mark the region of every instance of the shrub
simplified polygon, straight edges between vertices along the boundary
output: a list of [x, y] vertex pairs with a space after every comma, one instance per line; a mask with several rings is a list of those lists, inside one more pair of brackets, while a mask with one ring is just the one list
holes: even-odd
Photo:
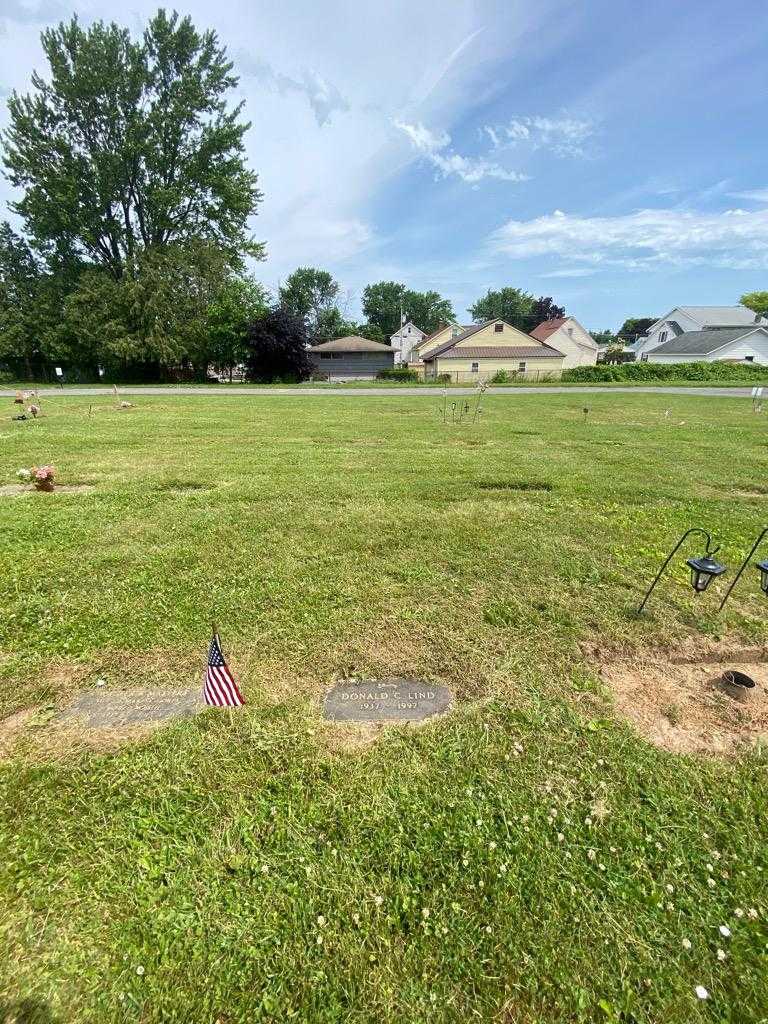
[[514, 372], [509, 372], [503, 369], [499, 369], [491, 378], [489, 383], [494, 384], [508, 384], [513, 382], [516, 378], [517, 374]]
[[441, 373], [436, 376], [435, 381], [442, 384], [448, 384], [452, 383], [452, 377], [450, 373]]
[[326, 372], [318, 369], [314, 369], [310, 375], [310, 380], [314, 382], [327, 382], [329, 379], [329, 374]]
[[668, 363], [632, 362], [612, 365], [602, 364], [572, 368], [563, 372], [562, 377], [563, 382], [591, 383], [596, 382], [651, 381], [719, 381], [768, 380], [768, 367], [743, 363], [711, 362]]
[[419, 377], [416, 371], [406, 367], [391, 367], [379, 371], [376, 375], [377, 379], [404, 382], [418, 382]]

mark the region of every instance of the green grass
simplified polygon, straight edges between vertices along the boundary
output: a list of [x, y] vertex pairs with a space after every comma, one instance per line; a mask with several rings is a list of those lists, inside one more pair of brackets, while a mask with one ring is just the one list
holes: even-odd
[[[443, 426], [438, 397], [242, 399], [138, 397], [125, 412], [93, 399], [51, 398], [40, 421], [0, 425], [0, 483], [11, 482], [18, 467], [53, 461], [61, 483], [93, 483], [92, 492], [0, 498], [0, 715], [57, 702], [93, 681], [189, 684], [199, 678], [211, 620], [215, 618], [249, 704], [235, 715], [209, 712], [117, 751], [42, 758], [25, 746], [0, 771], [0, 1021], [101, 1022], [497, 1022], [755, 1023], [768, 1019], [766, 764], [759, 751], [724, 760], [674, 756], [649, 746], [618, 719], [587, 650], [595, 646], [631, 653], [704, 636], [738, 644], [767, 641], [765, 604], [750, 570], [724, 616], [716, 616], [716, 594], [693, 598], [679, 564], [658, 589], [644, 619], [633, 614], [644, 586], [683, 529], [702, 524], [724, 545], [720, 556], [733, 568], [765, 521], [766, 423], [744, 400], [608, 394], [591, 396], [585, 424], [580, 396], [487, 397], [480, 423]], [[374, 745], [349, 748], [319, 719], [318, 700], [336, 676], [352, 673], [422, 675], [454, 687], [457, 711], [421, 729], [389, 729]], [[707, 986], [711, 1000], [696, 1000], [695, 985]]]

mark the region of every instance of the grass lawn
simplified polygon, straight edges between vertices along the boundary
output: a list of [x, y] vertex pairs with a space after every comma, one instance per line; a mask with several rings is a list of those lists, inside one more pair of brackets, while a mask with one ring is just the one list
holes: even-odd
[[[89, 1022], [346, 1022], [350, 1024], [491, 1021], [501, 1024], [755, 1022], [768, 1020], [768, 874], [766, 756], [759, 751], [725, 759], [673, 755], [651, 746], [618, 719], [589, 649], [631, 653], [702, 637], [738, 645], [767, 643], [766, 602], [750, 568], [722, 617], [714, 593], [693, 598], [679, 563], [657, 590], [643, 620], [631, 612], [677, 535], [693, 524], [712, 530], [732, 571], [765, 521], [768, 420], [742, 399], [597, 394], [584, 423], [584, 396], [488, 397], [479, 423], [443, 426], [438, 398], [172, 398], [141, 396], [121, 412], [108, 399], [50, 398], [41, 421], [0, 424], [0, 483], [12, 483], [18, 467], [53, 462], [61, 483], [94, 485], [81, 492], [0, 497], [0, 718], [30, 707], [50, 708], [96, 682], [187, 686], [200, 678], [212, 618], [249, 704], [239, 713], [209, 711], [113, 751], [70, 750], [45, 757], [30, 743], [0, 763], [0, 1020], [58, 1024]], [[371, 744], [320, 720], [318, 701], [335, 676], [414, 675], [448, 684], [457, 692], [456, 711], [421, 728], [392, 727]]]

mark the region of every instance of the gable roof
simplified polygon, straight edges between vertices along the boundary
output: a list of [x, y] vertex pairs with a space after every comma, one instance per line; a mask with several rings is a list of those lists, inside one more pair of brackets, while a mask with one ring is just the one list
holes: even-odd
[[424, 332], [412, 321], [408, 320], [392, 334], [390, 336], [391, 338], [400, 337], [400, 331], [406, 328], [410, 327], [423, 336]]
[[641, 338], [648, 335], [654, 329], [664, 322], [676, 322], [671, 319], [677, 310], [700, 325], [701, 329], [712, 326], [739, 326], [764, 322], [754, 311], [743, 305], [738, 304], [731, 306], [698, 306], [676, 307], [653, 323]]
[[749, 326], [733, 326], [712, 328], [700, 331], [686, 332], [665, 342], [650, 351], [649, 355], [664, 354], [699, 354], [706, 355], [735, 341], [759, 331], [768, 336], [768, 325], [753, 324]]
[[[480, 359], [484, 358], [503, 359], [553, 359], [564, 360], [564, 354], [543, 343], [538, 345], [503, 346], [483, 345], [452, 348], [440, 356], [444, 359]], [[432, 359], [431, 353], [425, 358], [425, 362]]]
[[455, 327], [453, 326], [459, 327], [462, 332], [476, 325], [462, 325], [450, 323], [441, 325], [433, 331], [421, 338], [416, 345], [412, 346], [415, 349], [419, 348], [433, 339], [438, 335], [446, 330]]
[[546, 320], [541, 323], [530, 332], [530, 335], [538, 340], [543, 341], [551, 334], [556, 331], [565, 324], [571, 317], [563, 317], [550, 320]]
[[472, 325], [464, 330], [424, 356], [424, 362], [429, 361], [442, 354], [455, 345], [477, 333], [489, 323], [493, 321], [486, 321], [481, 323]]
[[351, 335], [321, 343], [310, 348], [309, 352], [350, 352], [395, 353], [391, 346], [373, 341], [359, 336]]

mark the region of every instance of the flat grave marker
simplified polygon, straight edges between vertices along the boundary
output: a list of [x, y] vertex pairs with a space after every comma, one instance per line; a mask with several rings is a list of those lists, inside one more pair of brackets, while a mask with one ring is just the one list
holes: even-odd
[[337, 684], [326, 695], [323, 708], [324, 718], [334, 721], [359, 722], [402, 722], [419, 721], [445, 712], [453, 702], [453, 694], [448, 687], [410, 678], [393, 677], [379, 680], [350, 680]]

